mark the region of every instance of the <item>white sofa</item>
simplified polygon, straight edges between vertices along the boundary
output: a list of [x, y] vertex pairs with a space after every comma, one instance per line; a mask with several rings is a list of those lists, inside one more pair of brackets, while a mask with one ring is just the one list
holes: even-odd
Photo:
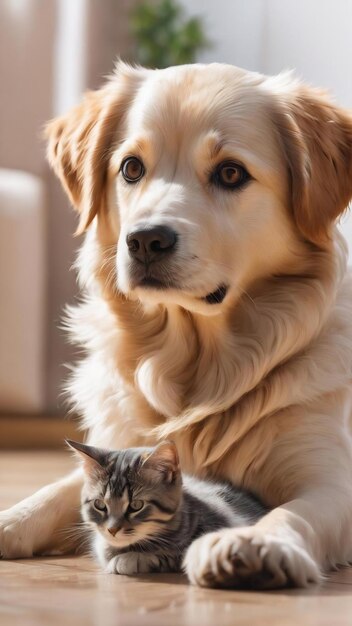
[[34, 413], [42, 411], [44, 406], [44, 345], [46, 273], [45, 228], [45, 193], [43, 181], [38, 177], [22, 171], [6, 169], [0, 169], [0, 394], [1, 410], [6, 411], [29, 412]]

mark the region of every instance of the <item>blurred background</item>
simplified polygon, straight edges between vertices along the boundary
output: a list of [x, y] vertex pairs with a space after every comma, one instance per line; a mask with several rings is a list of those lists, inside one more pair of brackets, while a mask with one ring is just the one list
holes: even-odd
[[[196, 61], [232, 63], [248, 69], [270, 74], [292, 67], [307, 82], [330, 89], [341, 104], [352, 108], [352, 0], [167, 0], [0, 0], [0, 363], [0, 445], [26, 442], [33, 445], [50, 430], [54, 441], [56, 418], [66, 413], [61, 393], [62, 385], [67, 373], [64, 365], [76, 357], [59, 327], [64, 305], [75, 301], [77, 294], [74, 271], [70, 271], [80, 241], [72, 237], [75, 227], [75, 217], [58, 183], [48, 169], [41, 133], [45, 121], [66, 111], [79, 100], [86, 88], [96, 88], [113, 68], [116, 57], [156, 67]], [[346, 216], [340, 224], [352, 247], [352, 220]], [[35, 428], [39, 420], [45, 420], [47, 430]]]

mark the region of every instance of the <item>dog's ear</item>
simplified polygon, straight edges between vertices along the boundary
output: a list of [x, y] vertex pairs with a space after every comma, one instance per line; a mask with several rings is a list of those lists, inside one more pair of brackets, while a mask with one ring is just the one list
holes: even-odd
[[331, 228], [334, 222], [347, 207], [352, 197], [352, 114], [334, 105], [324, 93], [298, 84], [289, 94], [280, 94], [278, 107], [275, 111], [275, 122], [288, 164], [290, 179], [293, 215], [298, 228], [305, 238], [320, 246], [329, 241]]
[[48, 123], [45, 132], [48, 142], [47, 154], [49, 162], [62, 183], [73, 205], [80, 212], [80, 219], [76, 234], [83, 233], [101, 208], [105, 199], [105, 187], [111, 150], [117, 137], [120, 120], [127, 109], [135, 79], [140, 79], [142, 71], [119, 63], [114, 76], [102, 89], [86, 94], [82, 103], [74, 108], [67, 114]]

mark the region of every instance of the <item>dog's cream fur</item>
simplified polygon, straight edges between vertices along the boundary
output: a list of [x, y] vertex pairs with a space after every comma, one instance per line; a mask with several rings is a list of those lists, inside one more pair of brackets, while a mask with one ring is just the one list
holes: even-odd
[[[100, 90], [88, 95], [81, 106], [48, 126], [49, 159], [80, 214], [79, 232], [88, 231], [77, 264], [85, 301], [70, 313], [69, 327], [75, 340], [85, 347], [88, 356], [75, 368], [69, 390], [92, 444], [110, 447], [132, 446], [167, 436], [177, 441], [184, 470], [228, 479], [252, 489], [275, 508], [254, 527], [222, 531], [199, 538], [191, 547], [184, 562], [191, 581], [203, 585], [231, 585], [249, 578], [261, 586], [280, 586], [290, 582], [303, 586], [320, 579], [323, 571], [352, 559], [352, 459], [351, 436], [352, 322], [352, 282], [346, 271], [346, 246], [333, 225], [352, 197], [352, 118], [321, 93], [304, 86], [287, 75], [270, 78], [224, 65], [197, 65], [153, 71], [119, 65], [113, 78]], [[77, 517], [81, 477], [79, 471], [1, 514], [0, 548], [5, 557], [29, 556], [42, 551], [63, 550], [61, 529]], [[167, 270], [181, 287], [156, 291], [131, 285], [126, 235], [140, 221], [171, 226], [179, 233], [179, 244]], [[209, 173], [221, 160], [232, 159], [246, 166], [253, 180], [240, 191], [226, 191], [209, 186]], [[136, 185], [126, 185], [118, 172], [122, 158], [131, 154], [142, 158], [148, 174]], [[223, 303], [210, 305], [203, 298], [222, 284], [230, 285]]]

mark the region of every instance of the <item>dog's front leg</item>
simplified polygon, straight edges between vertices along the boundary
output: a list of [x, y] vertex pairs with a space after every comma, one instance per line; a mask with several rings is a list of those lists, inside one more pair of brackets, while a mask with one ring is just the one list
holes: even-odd
[[350, 530], [352, 515], [352, 489], [342, 489], [340, 484], [336, 489], [329, 488], [306, 493], [301, 497], [273, 510], [253, 526], [231, 529], [225, 529], [202, 536], [193, 543], [187, 552], [184, 565], [191, 582], [203, 586], [216, 586], [262, 588], [275, 588], [290, 585], [306, 587], [321, 580], [323, 571], [338, 563], [345, 563], [352, 557], [352, 540]]
[[83, 479], [81, 470], [77, 470], [63, 479], [44, 487], [34, 494], [7, 510], [0, 513], [0, 553], [3, 558], [17, 558], [30, 557], [36, 554], [60, 553], [70, 550], [74, 547], [71, 537], [67, 530], [80, 520], [80, 495]]

